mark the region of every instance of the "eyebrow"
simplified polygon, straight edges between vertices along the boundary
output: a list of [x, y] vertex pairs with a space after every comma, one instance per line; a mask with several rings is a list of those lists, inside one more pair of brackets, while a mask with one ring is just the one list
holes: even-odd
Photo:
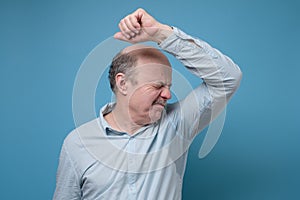
[[151, 83], [163, 86], [166, 86], [171, 87], [172, 85], [172, 83], [165, 83], [161, 81], [154, 81]]

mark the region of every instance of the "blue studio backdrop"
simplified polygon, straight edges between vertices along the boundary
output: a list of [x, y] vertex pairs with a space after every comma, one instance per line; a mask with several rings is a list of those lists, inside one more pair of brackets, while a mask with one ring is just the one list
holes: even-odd
[[[226, 0], [198, 0], [166, 0], [154, 1], [104, 0], [74, 1], [0, 0], [0, 20], [1, 24], [0, 39], [0, 134], [1, 180], [0, 184], [1, 198], [13, 200], [26, 199], [34, 200], [51, 199], [55, 188], [55, 178], [60, 149], [65, 136], [75, 127], [72, 110], [72, 92], [77, 72], [87, 55], [100, 43], [113, 35], [118, 29], [119, 20], [139, 7], [143, 8], [160, 21], [180, 28], [191, 35], [201, 38], [231, 57], [243, 70], [243, 79], [240, 87], [227, 108], [226, 119], [222, 134], [215, 148], [203, 159], [199, 159], [198, 153], [206, 131], [197, 137], [190, 148], [183, 189], [183, 199], [233, 200], [264, 199], [262, 200], [300, 199], [300, 161], [299, 96], [298, 82], [300, 71], [299, 59], [300, 33], [300, 2], [295, 0]], [[107, 80], [100, 80], [99, 87], [105, 86], [107, 90], [98, 89], [95, 99], [95, 108], [98, 109], [111, 99]], [[191, 76], [189, 80], [196, 86], [198, 80]], [[175, 61], [174, 66], [180, 68], [179, 64]]]

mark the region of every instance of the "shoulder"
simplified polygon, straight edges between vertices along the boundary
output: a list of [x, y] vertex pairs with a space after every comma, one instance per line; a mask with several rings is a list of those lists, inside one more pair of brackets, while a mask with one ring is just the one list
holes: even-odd
[[82, 138], [93, 133], [98, 132], [100, 135], [103, 131], [103, 127], [102, 129], [100, 122], [99, 124], [99, 118], [94, 119], [76, 128], [70, 132], [67, 136], [64, 141], [64, 147], [72, 149], [72, 148], [76, 149], [80, 148], [84, 148], [84, 143], [82, 142]]
[[63, 148], [71, 162], [72, 162], [78, 173], [83, 173], [86, 169], [97, 161], [90, 153], [87, 149], [85, 144], [82, 139], [83, 135], [88, 135], [93, 129], [97, 129], [95, 127], [97, 123], [96, 119], [82, 125], [79, 127], [71, 131], [64, 140], [63, 144]]

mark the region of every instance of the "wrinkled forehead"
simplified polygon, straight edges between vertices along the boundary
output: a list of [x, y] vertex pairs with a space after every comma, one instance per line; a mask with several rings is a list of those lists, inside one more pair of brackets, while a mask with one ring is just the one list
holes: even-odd
[[142, 85], [150, 83], [158, 83], [162, 85], [171, 85], [172, 83], [172, 69], [170, 66], [162, 64], [156, 63], [145, 63], [147, 64], [142, 64], [138, 65], [133, 68], [132, 74], [134, 78], [139, 85], [143, 84]]

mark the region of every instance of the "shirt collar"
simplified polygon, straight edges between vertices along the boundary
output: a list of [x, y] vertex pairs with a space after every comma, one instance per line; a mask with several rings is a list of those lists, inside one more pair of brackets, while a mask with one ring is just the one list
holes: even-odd
[[99, 118], [100, 118], [100, 122], [105, 131], [106, 135], [113, 136], [122, 136], [127, 134], [123, 132], [119, 132], [117, 131], [112, 129], [112, 128], [107, 122], [104, 117], [105, 115], [109, 113], [114, 109], [115, 105], [115, 103], [109, 103], [105, 105], [100, 109]]

